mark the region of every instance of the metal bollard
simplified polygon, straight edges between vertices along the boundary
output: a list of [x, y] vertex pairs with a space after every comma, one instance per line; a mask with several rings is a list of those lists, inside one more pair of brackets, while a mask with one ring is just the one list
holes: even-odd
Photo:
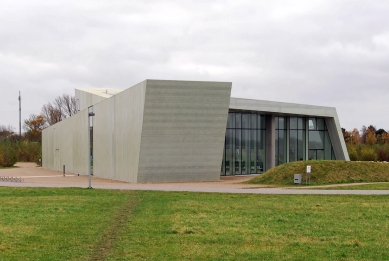
[[65, 177], [65, 165], [63, 165], [63, 177]]

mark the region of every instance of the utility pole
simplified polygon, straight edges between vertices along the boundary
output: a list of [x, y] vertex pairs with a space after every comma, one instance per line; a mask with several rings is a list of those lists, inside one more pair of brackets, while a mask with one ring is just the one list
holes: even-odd
[[19, 90], [19, 98], [18, 96], [19, 102], [19, 138], [21, 138], [21, 95]]

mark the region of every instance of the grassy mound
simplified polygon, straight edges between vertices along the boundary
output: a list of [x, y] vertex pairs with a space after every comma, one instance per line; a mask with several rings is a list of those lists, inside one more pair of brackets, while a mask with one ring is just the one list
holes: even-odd
[[371, 162], [337, 161], [299, 161], [284, 164], [274, 168], [246, 182], [250, 184], [263, 184], [286, 185], [294, 185], [294, 174], [302, 174], [303, 184], [305, 184], [306, 173], [306, 166], [309, 165], [312, 167], [311, 174], [311, 185], [334, 184], [343, 183], [366, 182], [389, 182], [389, 163]]

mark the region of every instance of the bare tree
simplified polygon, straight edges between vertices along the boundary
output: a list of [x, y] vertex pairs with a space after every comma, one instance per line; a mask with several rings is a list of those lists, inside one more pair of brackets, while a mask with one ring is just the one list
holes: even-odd
[[76, 100], [74, 96], [66, 95], [68, 94], [63, 94], [62, 96], [58, 96], [52, 103], [48, 102], [50, 103], [43, 105], [41, 113], [45, 119], [45, 122], [50, 125], [52, 125], [65, 119], [72, 116], [77, 113], [76, 102]]
[[74, 96], [69, 96], [71, 95], [64, 94], [62, 97], [62, 105], [63, 111], [67, 117], [70, 117], [76, 114], [77, 113], [76, 100]]

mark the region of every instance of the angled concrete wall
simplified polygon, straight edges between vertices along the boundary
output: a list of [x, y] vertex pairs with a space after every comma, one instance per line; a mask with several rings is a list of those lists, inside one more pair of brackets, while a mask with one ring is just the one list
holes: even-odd
[[75, 97], [77, 105], [77, 109], [80, 111], [84, 110], [91, 106], [96, 104], [121, 92], [122, 90], [118, 89], [108, 88], [88, 88], [86, 89], [75, 89]]
[[196, 181], [207, 180], [219, 180], [225, 135], [231, 87], [231, 83], [215, 82], [162, 81], [154, 80], [147, 80], [140, 155], [138, 182]]
[[45, 168], [61, 171], [64, 164], [66, 167], [66, 172], [81, 174], [87, 174], [88, 167], [87, 162], [87, 154], [88, 116], [87, 111], [82, 111], [73, 116], [62, 121], [43, 130], [42, 137], [42, 166]]
[[124, 91], [93, 106], [94, 115], [94, 130], [93, 134], [94, 142], [94, 175], [99, 177], [130, 182], [137, 182], [142, 125], [146, 80]]

